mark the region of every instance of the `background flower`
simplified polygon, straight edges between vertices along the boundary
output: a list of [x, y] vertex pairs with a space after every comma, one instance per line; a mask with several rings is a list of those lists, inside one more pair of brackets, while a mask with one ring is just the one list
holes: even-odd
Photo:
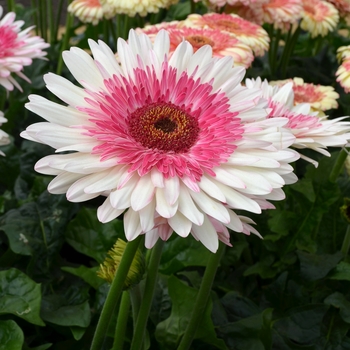
[[[33, 58], [42, 58], [47, 54], [42, 50], [50, 46], [46, 43], [45, 43], [41, 37], [31, 35], [32, 26], [26, 29], [21, 31], [24, 21], [15, 21], [16, 13], [10, 12], [5, 15], [0, 21], [0, 45], [1, 49], [0, 54], [0, 85], [11, 91], [15, 86], [20, 90], [22, 90], [20, 86], [11, 75], [13, 72], [23, 79], [30, 82], [28, 78], [22, 73], [23, 67], [30, 65]], [[0, 5], [0, 18], [2, 17], [3, 9]]]
[[95, 25], [102, 19], [104, 15], [100, 0], [74, 0], [69, 4], [68, 8], [68, 12], [72, 13], [74, 16], [78, 17], [81, 22], [91, 23]]
[[[5, 132], [2, 130], [0, 130], [0, 146], [6, 145], [10, 143], [9, 135]], [[4, 123], [8, 121], [6, 120], [8, 119], [4, 118], [4, 113], [0, 111], [0, 126]], [[0, 151], [0, 155], [6, 155], [1, 151]]]

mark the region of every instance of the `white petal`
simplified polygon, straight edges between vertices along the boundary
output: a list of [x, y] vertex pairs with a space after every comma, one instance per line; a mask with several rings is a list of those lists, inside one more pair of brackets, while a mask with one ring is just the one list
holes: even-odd
[[48, 187], [48, 191], [53, 194], [61, 194], [66, 193], [70, 186], [82, 176], [81, 174], [77, 174], [66, 172], [62, 173], [61, 173], [57, 176], [49, 183]]
[[155, 244], [159, 238], [158, 231], [158, 229], [156, 228], [150, 231], [146, 232], [145, 237], [145, 247], [149, 249], [151, 249]]
[[110, 198], [112, 206], [117, 209], [125, 209], [131, 206], [131, 195], [135, 188], [139, 179], [137, 175], [136, 175], [132, 177], [124, 187], [115, 190], [110, 193]]
[[204, 175], [201, 177], [201, 181], [199, 183], [199, 187], [210, 196], [224, 203], [226, 202], [226, 199], [224, 195], [221, 191], [209, 178]]
[[151, 175], [149, 172], [147, 175], [141, 176], [137, 184], [132, 193], [131, 198], [131, 206], [133, 210], [138, 211], [145, 207], [146, 206], [152, 201], [155, 191], [155, 189], [151, 180]]
[[191, 232], [195, 237], [196, 238], [201, 241], [204, 246], [212, 252], [214, 253], [217, 251], [219, 242], [217, 233], [215, 229], [206, 215], [205, 215], [203, 224], [204, 225], [198, 226], [194, 224], [193, 223]]
[[117, 209], [113, 208], [110, 202], [110, 198], [108, 196], [107, 198], [102, 205], [98, 208], [97, 212], [97, 216], [100, 222], [105, 223], [113, 220], [123, 213], [124, 209]]
[[168, 222], [171, 227], [179, 236], [183, 237], [187, 237], [191, 230], [192, 226], [192, 222], [189, 220], [183, 215], [178, 211], [174, 216], [168, 219]]
[[125, 235], [128, 241], [131, 241], [141, 234], [142, 231], [139, 219], [139, 214], [136, 212], [131, 209], [133, 208], [129, 208], [129, 209], [124, 215], [124, 225]]
[[153, 228], [155, 224], [154, 220], [155, 210], [156, 201], [153, 199], [150, 204], [149, 204], [143, 208], [138, 212], [139, 214], [140, 220], [140, 224], [143, 232], [147, 232], [153, 229]]
[[159, 214], [161, 216], [165, 218], [169, 218], [175, 215], [176, 212], [178, 208], [178, 204], [176, 201], [176, 203], [172, 205], [168, 204], [167, 199], [166, 201], [165, 193], [164, 189], [160, 188], [156, 188], [156, 210]]
[[171, 177], [167, 179], [164, 179], [164, 191], [166, 200], [169, 204], [170, 205], [174, 205], [176, 202], [179, 196], [180, 192], [180, 183], [179, 179], [176, 175], [175, 177]]

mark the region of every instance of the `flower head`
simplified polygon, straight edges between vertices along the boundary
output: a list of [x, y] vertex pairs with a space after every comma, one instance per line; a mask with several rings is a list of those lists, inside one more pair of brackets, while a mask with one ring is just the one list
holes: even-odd
[[170, 44], [170, 55], [174, 52], [177, 47], [184, 39], [190, 42], [195, 52], [204, 45], [211, 45], [214, 57], [219, 57], [229, 56], [233, 57], [234, 64], [240, 66], [249, 67], [254, 59], [254, 58], [251, 48], [239, 40], [225, 32], [222, 32], [218, 29], [212, 29], [208, 28], [206, 29], [183, 27], [179, 28], [177, 23], [165, 25], [159, 24], [142, 29], [141, 31], [150, 36], [153, 41], [156, 35], [163, 26], [169, 32]]
[[266, 31], [260, 26], [244, 19], [237, 15], [231, 14], [223, 14], [209, 13], [202, 16], [198, 14], [190, 14], [184, 22], [183, 22], [186, 27], [210, 28], [214, 30], [219, 30], [228, 33], [247, 45], [252, 49], [257, 56], [262, 56], [268, 49], [270, 40]]
[[82, 202], [102, 195], [107, 197], [97, 212], [99, 221], [109, 222], [124, 212], [124, 226], [126, 238], [132, 240], [141, 234], [145, 234], [145, 245], [151, 248], [159, 238], [167, 240], [174, 231], [183, 238], [191, 234], [214, 253], [218, 247], [218, 238], [227, 243], [227, 228], [244, 233], [254, 232], [246, 219], [239, 217], [234, 210], [240, 209], [256, 213], [271, 206], [267, 201], [285, 198], [281, 186], [296, 179], [288, 163], [299, 158], [297, 153], [286, 148], [294, 142], [294, 136], [283, 128], [289, 119], [283, 118], [267, 119], [266, 102], [257, 100], [262, 93], [257, 89], [248, 89], [240, 84], [246, 71], [241, 67], [232, 67], [232, 57], [213, 58], [211, 46], [207, 45], [194, 52], [192, 45], [183, 40], [169, 59], [170, 42], [168, 33], [162, 29], [153, 42], [144, 34], [137, 36], [134, 31], [130, 31], [128, 42], [118, 39], [119, 65], [113, 52], [102, 42], [89, 41], [93, 57], [77, 47], [64, 54], [65, 63], [81, 86], [77, 86], [60, 76], [49, 74], [44, 77], [48, 89], [68, 106], [63, 106], [36, 95], [29, 96], [28, 108], [48, 121], [31, 125], [21, 135], [27, 139], [50, 145], [60, 154], [49, 155], [38, 161], [35, 168], [40, 173], [56, 175], [47, 188], [52, 193], [66, 193], [69, 201]]
[[[33, 58], [41, 58], [45, 56], [47, 52], [41, 51], [49, 46], [49, 44], [45, 43], [41, 37], [34, 36], [30, 33], [32, 26], [22, 31], [21, 28], [25, 22], [21, 21], [15, 21], [15, 13], [11, 12], [5, 15], [0, 21], [0, 45], [1, 49], [0, 54], [0, 85], [11, 91], [15, 86], [22, 91], [21, 87], [11, 75], [13, 72], [23, 79], [30, 82], [28, 78], [21, 72], [24, 66], [31, 65]], [[0, 18], [1, 18], [3, 11], [2, 7], [0, 5]]]
[[338, 10], [339, 14], [341, 17], [345, 17], [349, 15], [350, 11], [350, 1], [348, 0], [327, 0], [327, 2], [332, 4]]
[[339, 94], [336, 92], [332, 86], [325, 86], [317, 84], [309, 83], [305, 83], [303, 79], [296, 76], [295, 78], [282, 81], [270, 82], [271, 85], [277, 85], [282, 86], [289, 82], [293, 83], [292, 87], [294, 94], [294, 105], [296, 105], [304, 103], [308, 103], [311, 109], [311, 111], [316, 112], [325, 111], [330, 109], [334, 109], [338, 108], [338, 104], [336, 100], [339, 98]]
[[180, 0], [100, 0], [103, 10], [105, 14], [105, 17], [109, 18], [113, 17], [117, 14], [125, 14], [131, 17], [133, 17], [137, 14], [143, 17], [150, 13], [158, 13], [160, 8], [167, 8], [176, 3]]
[[92, 23], [93, 25], [97, 25], [99, 21], [103, 18], [104, 15], [100, 0], [75, 0], [69, 4], [68, 8], [68, 12], [72, 13], [75, 16], [79, 18], [79, 20], [85, 23]]
[[[350, 138], [350, 122], [344, 121], [345, 117], [337, 118], [330, 120], [325, 117], [318, 117], [317, 113], [313, 113], [309, 103], [302, 103], [294, 106], [294, 101], [293, 84], [290, 82], [282, 86], [270, 86], [267, 81], [262, 81], [260, 79], [246, 79], [246, 85], [250, 88], [260, 88], [262, 92], [262, 97], [267, 98], [269, 102], [270, 112], [268, 118], [273, 118], [282, 116], [289, 119], [287, 126], [296, 138], [293, 147], [299, 149], [303, 149], [308, 148], [330, 157], [330, 153], [325, 149], [328, 147], [340, 147], [345, 146]], [[317, 166], [317, 162], [301, 154], [301, 157]]]
[[325, 1], [319, 0], [304, 0], [302, 15], [302, 20], [299, 26], [304, 30], [310, 32], [312, 38], [313, 38], [319, 35], [323, 36], [327, 35], [329, 31], [333, 31], [337, 25], [339, 20], [339, 14], [337, 9], [331, 4]]
[[[2, 146], [6, 145], [10, 143], [9, 135], [5, 132], [2, 130], [0, 130], [0, 146]], [[0, 126], [4, 123], [8, 121], [6, 120], [8, 119], [4, 118], [4, 113], [0, 111]], [[1, 151], [0, 150], [0, 155], [4, 155], [5, 154]]]
[[344, 89], [345, 92], [348, 93], [350, 92], [350, 58], [346, 58], [338, 68], [336, 72], [337, 79], [336, 80]]

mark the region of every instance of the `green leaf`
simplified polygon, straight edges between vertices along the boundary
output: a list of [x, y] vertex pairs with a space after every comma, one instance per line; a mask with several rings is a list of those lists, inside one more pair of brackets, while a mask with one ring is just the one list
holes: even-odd
[[33, 348], [29, 348], [28, 346], [24, 345], [23, 350], [45, 350], [50, 348], [53, 344], [51, 343], [46, 343], [48, 344], [44, 344]]
[[83, 265], [82, 264], [79, 268], [67, 267], [61, 267], [62, 270], [70, 273], [81, 278], [95, 289], [98, 289], [105, 281], [98, 277], [96, 273], [99, 268], [100, 267], [95, 267], [89, 268]]
[[307, 178], [300, 180], [291, 186], [292, 189], [305, 196], [311, 203], [315, 202], [316, 198], [316, 195], [314, 189], [312, 180], [310, 178]]
[[251, 266], [245, 270], [243, 275], [246, 276], [253, 275], [257, 274], [263, 278], [270, 278], [274, 277], [277, 273], [278, 271], [272, 267], [272, 265], [274, 261], [274, 256], [272, 255], [268, 255], [263, 258], [263, 259], [252, 266]]
[[23, 333], [21, 329], [16, 323], [15, 321], [11, 320], [6, 321], [0, 320], [0, 350], [21, 350], [24, 342], [24, 337]]
[[340, 310], [340, 315], [343, 320], [348, 323], [350, 323], [350, 302], [347, 300], [343, 294], [338, 292], [334, 292], [334, 293], [327, 297], [324, 301], [325, 305], [330, 305]]
[[79, 252], [95, 259], [97, 262], [102, 263], [106, 256], [107, 251], [111, 248], [116, 241], [118, 237], [123, 237], [123, 222], [119, 220], [113, 220], [112, 222], [103, 224], [97, 220], [96, 210], [82, 208], [74, 219], [69, 224], [65, 234], [67, 242]]
[[88, 301], [86, 301], [82, 304], [74, 305], [61, 306], [61, 300], [54, 300], [54, 296], [51, 296], [51, 298], [44, 298], [43, 301], [42, 313], [42, 317], [45, 321], [50, 322], [57, 325], [64, 326], [76, 326], [85, 328], [89, 326], [91, 317], [91, 313], [90, 308]]
[[[169, 295], [172, 301], [172, 307], [171, 314], [168, 318], [157, 325], [155, 335], [158, 342], [166, 349], [176, 349], [178, 344], [188, 325], [195, 298], [198, 292], [197, 290], [186, 285], [174, 276], [170, 276], [168, 280]], [[195, 339], [199, 339], [204, 342], [213, 345], [218, 349], [226, 350], [227, 348], [222, 340], [217, 338], [211, 318], [212, 302], [210, 298], [202, 319], [198, 327]]]
[[273, 325], [274, 330], [282, 337], [298, 344], [303, 345], [312, 345], [319, 339], [322, 333], [321, 331], [322, 327], [322, 321], [328, 309], [328, 306], [321, 304], [310, 304], [308, 305], [298, 306], [289, 310], [286, 316], [275, 321]]
[[33, 324], [41, 326], [45, 325], [40, 316], [41, 292], [40, 284], [37, 284], [26, 275], [17, 269], [12, 268], [8, 270], [0, 272], [0, 314], [13, 314]]
[[71, 326], [70, 329], [72, 333], [75, 340], [80, 340], [83, 336], [85, 334], [86, 328], [75, 326]]
[[350, 265], [348, 262], [342, 261], [335, 267], [335, 271], [331, 274], [329, 278], [335, 280], [343, 280], [350, 281]]
[[219, 333], [225, 340], [225, 342], [229, 349], [238, 350], [254, 349], [255, 350], [263, 350], [271, 348], [271, 327], [272, 313], [273, 309], [266, 309], [261, 313], [218, 327]]
[[321, 255], [313, 254], [301, 251], [296, 251], [299, 258], [300, 262], [301, 273], [304, 278], [311, 281], [315, 281], [324, 278], [337, 264], [342, 258], [342, 253], [338, 252], [334, 254], [323, 254]]
[[189, 266], [206, 266], [210, 254], [209, 250], [204, 247], [200, 242], [196, 241], [193, 237], [189, 236], [184, 239], [184, 238], [174, 235], [174, 237], [164, 246], [160, 264], [160, 271], [165, 274], [171, 274], [179, 271]]

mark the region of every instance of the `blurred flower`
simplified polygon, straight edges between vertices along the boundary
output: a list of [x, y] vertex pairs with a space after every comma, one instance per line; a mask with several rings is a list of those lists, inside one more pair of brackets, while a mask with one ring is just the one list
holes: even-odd
[[[49, 46], [49, 44], [45, 43], [41, 37], [33, 36], [30, 32], [33, 26], [21, 31], [24, 21], [15, 21], [16, 13], [10, 12], [5, 15], [0, 21], [0, 84], [6, 89], [12, 91], [15, 85], [20, 91], [22, 91], [21, 87], [11, 75], [11, 73], [15, 73], [20, 77], [30, 83], [30, 80], [21, 72], [24, 66], [31, 65], [33, 58], [41, 58], [45, 56], [47, 52], [41, 51]], [[0, 19], [2, 16], [3, 10], [0, 5]]]
[[111, 18], [118, 14], [125, 14], [131, 17], [133, 17], [137, 14], [143, 17], [150, 13], [158, 13], [160, 8], [167, 8], [176, 3], [180, 0], [100, 0], [106, 18]]
[[[9, 135], [7, 133], [0, 129], [0, 146], [6, 145], [10, 143]], [[0, 126], [4, 123], [8, 121], [6, 120], [8, 119], [4, 118], [4, 113], [0, 111]], [[0, 155], [6, 155], [1, 151], [0, 151]]]
[[339, 94], [336, 92], [332, 86], [325, 86], [317, 84], [309, 83], [305, 83], [303, 79], [295, 76], [295, 78], [282, 81], [269, 82], [270, 85], [277, 85], [282, 86], [289, 82], [293, 82], [294, 102], [294, 106], [303, 103], [308, 103], [310, 106], [312, 111], [316, 112], [329, 110], [338, 108], [338, 104], [336, 100], [339, 98]]
[[103, 18], [104, 15], [102, 7], [99, 0], [75, 0], [69, 4], [68, 8], [68, 12], [72, 13], [74, 16], [78, 17], [81, 22], [88, 23], [92, 23], [93, 25], [97, 25], [99, 21]]
[[[225, 32], [219, 31], [221, 30], [192, 28], [184, 27], [178, 28], [176, 23], [165, 27], [169, 34], [170, 42], [170, 49], [169, 54], [172, 54], [180, 43], [185, 39], [192, 45], [194, 52], [205, 45], [211, 45], [214, 57], [220, 57], [229, 56], [233, 57], [234, 65], [243, 66], [248, 69], [254, 59], [254, 58], [251, 48], [237, 39]], [[142, 29], [141, 31], [148, 35], [153, 39], [162, 27], [162, 25], [155, 25]]]
[[262, 27], [233, 14], [223, 14], [209, 13], [202, 16], [198, 14], [190, 14], [183, 23], [185, 26], [192, 27], [209, 28], [223, 31], [232, 35], [251, 48], [257, 56], [263, 56], [267, 49], [268, 51], [270, 39], [267, 33]]
[[339, 14], [341, 17], [345, 17], [349, 15], [350, 11], [350, 1], [348, 0], [327, 0], [327, 2], [332, 4], [338, 10]]
[[340, 64], [344, 58], [345, 59], [346, 59], [350, 57], [350, 45], [348, 46], [342, 46], [337, 49], [337, 59]]
[[264, 23], [268, 23], [273, 24], [278, 28], [282, 28], [284, 29], [290, 25], [296, 23], [300, 19], [302, 10], [302, 0], [268, 0], [262, 4], [263, 15], [263, 19]]
[[321, 0], [304, 0], [302, 15], [302, 20], [299, 26], [304, 30], [310, 32], [312, 38], [313, 38], [319, 35], [323, 36], [327, 35], [329, 31], [333, 31], [337, 25], [339, 20], [339, 14], [337, 9], [331, 4]]
[[[299, 149], [308, 148], [330, 157], [330, 153], [325, 149], [328, 147], [341, 147], [347, 144], [350, 137], [350, 122], [342, 120], [347, 117], [336, 118], [331, 120], [324, 117], [319, 117], [311, 111], [309, 103], [304, 103], [294, 106], [293, 84], [290, 82], [282, 86], [270, 86], [267, 81], [263, 81], [259, 78], [257, 79], [247, 79], [246, 84], [248, 88], [260, 88], [262, 92], [262, 97], [268, 99], [271, 110], [268, 117], [273, 118], [282, 116], [288, 118], [289, 122], [287, 126], [296, 138], [293, 147]], [[317, 162], [301, 154], [301, 157], [317, 166]]]
[[340, 207], [340, 211], [344, 219], [349, 223], [350, 223], [350, 198], [344, 198], [344, 204]]
[[[116, 272], [119, 266], [126, 247], [126, 242], [120, 239], [119, 238], [112, 248], [112, 249], [108, 251], [107, 256], [103, 263], [100, 264], [100, 268], [97, 272], [97, 275], [111, 284], [114, 278]], [[136, 253], [134, 257], [126, 278], [124, 285], [124, 289], [128, 289], [132, 286], [138, 284], [142, 279], [144, 275], [145, 271], [145, 260], [143, 255], [140, 249], [137, 249]]]
[[348, 93], [350, 92], [350, 58], [346, 58], [338, 68], [336, 72], [337, 79], [336, 80], [344, 89], [345, 92]]
[[228, 14], [234, 13], [245, 19], [258, 25], [262, 25], [264, 22], [263, 18], [264, 16], [262, 5], [268, 0], [257, 0], [253, 2], [255, 3], [250, 4], [249, 1], [236, 1], [234, 4], [230, 5], [226, 5], [224, 11]]
[[214, 253], [218, 247], [218, 239], [228, 242], [223, 227], [249, 234], [250, 223], [236, 214], [233, 210], [244, 210], [255, 213], [270, 207], [268, 200], [279, 200], [284, 198], [282, 186], [297, 180], [289, 163], [295, 161], [300, 155], [287, 148], [296, 139], [282, 127], [289, 121], [285, 118], [267, 119], [266, 102], [259, 99], [261, 94], [260, 89], [248, 89], [240, 84], [246, 72], [243, 67], [232, 67], [232, 57], [215, 58], [209, 45], [203, 46], [194, 53], [192, 45], [183, 40], [169, 59], [170, 42], [168, 33], [162, 29], [152, 43], [146, 35], [137, 36], [134, 31], [130, 31], [128, 43], [119, 38], [118, 45], [119, 66], [112, 51], [102, 42], [89, 41], [94, 59], [78, 47], [64, 53], [65, 63], [82, 88], [55, 74], [47, 74], [44, 78], [48, 89], [67, 105], [61, 105], [36, 95], [30, 95], [27, 108], [48, 121], [31, 125], [21, 134], [24, 138], [49, 145], [61, 154], [49, 155], [38, 161], [35, 168], [39, 173], [56, 175], [47, 188], [53, 194], [67, 193], [68, 201], [81, 202], [103, 195], [107, 197], [96, 214], [101, 222], [111, 221], [124, 212], [124, 226], [126, 238], [131, 241], [141, 234], [145, 234], [145, 246], [151, 248], [159, 238], [167, 240], [174, 231], [183, 238], [191, 234]]

